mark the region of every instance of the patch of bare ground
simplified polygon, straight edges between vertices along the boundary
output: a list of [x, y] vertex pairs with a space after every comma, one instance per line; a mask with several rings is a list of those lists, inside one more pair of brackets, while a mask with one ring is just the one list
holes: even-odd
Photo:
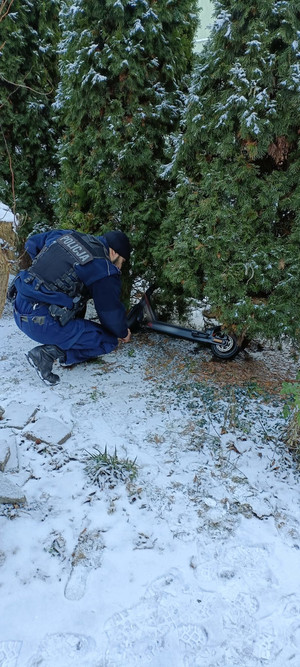
[[213, 358], [208, 361], [204, 361], [201, 365], [201, 374], [202, 378], [220, 385], [228, 384], [239, 385], [255, 383], [273, 393], [280, 394], [283, 382], [291, 382], [296, 381], [296, 376], [299, 369], [299, 363], [293, 350], [287, 347], [283, 350], [266, 345], [262, 349], [256, 350], [254, 344], [251, 350], [251, 345], [244, 351], [240, 352], [238, 356], [231, 361], [223, 362]]
[[284, 382], [296, 382], [296, 377], [299, 370], [299, 353], [291, 346], [286, 345], [281, 349], [273, 344], [252, 342], [245, 350], [240, 352], [235, 359], [225, 361], [217, 359], [211, 355], [209, 346], [198, 349], [199, 353], [195, 354], [196, 348], [185, 341], [161, 336], [143, 334], [135, 340], [135, 345], [145, 345], [151, 349], [151, 357], [149, 361], [145, 379], [161, 380], [163, 376], [167, 379], [201, 382], [207, 382], [219, 387], [227, 385], [240, 386], [254, 384], [271, 393], [280, 395]]

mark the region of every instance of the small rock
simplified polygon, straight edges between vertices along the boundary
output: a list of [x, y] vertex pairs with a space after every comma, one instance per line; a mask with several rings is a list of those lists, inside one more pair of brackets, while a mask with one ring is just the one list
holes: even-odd
[[18, 504], [18, 505], [26, 503], [26, 498], [21, 488], [9, 480], [6, 475], [2, 472], [0, 474], [0, 504]]
[[3, 409], [0, 405], [0, 418], [1, 420], [5, 412], [4, 407]]

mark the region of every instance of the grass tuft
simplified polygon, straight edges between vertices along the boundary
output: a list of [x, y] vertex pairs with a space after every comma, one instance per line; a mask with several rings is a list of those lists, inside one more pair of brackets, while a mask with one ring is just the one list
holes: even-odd
[[102, 452], [96, 448], [94, 453], [87, 452], [87, 456], [85, 470], [93, 483], [97, 483], [102, 488], [107, 485], [112, 489], [119, 481], [126, 482], [132, 482], [137, 475], [137, 471], [136, 458], [133, 461], [128, 458], [119, 458], [116, 448], [113, 455], [107, 452], [107, 448], [106, 446], [104, 452]]

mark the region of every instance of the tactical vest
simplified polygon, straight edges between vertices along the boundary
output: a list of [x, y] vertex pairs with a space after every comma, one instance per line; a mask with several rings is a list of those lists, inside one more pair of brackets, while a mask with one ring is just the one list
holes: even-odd
[[46, 286], [46, 290], [63, 292], [72, 298], [79, 295], [84, 296], [86, 293], [86, 288], [76, 273], [75, 268], [76, 265], [84, 265], [92, 261], [97, 258], [109, 259], [108, 252], [104, 244], [93, 236], [73, 231], [61, 236], [49, 246], [45, 246], [37, 256], [29, 270], [26, 282], [31, 282], [36, 279], [35, 289], [38, 290], [40, 285]]

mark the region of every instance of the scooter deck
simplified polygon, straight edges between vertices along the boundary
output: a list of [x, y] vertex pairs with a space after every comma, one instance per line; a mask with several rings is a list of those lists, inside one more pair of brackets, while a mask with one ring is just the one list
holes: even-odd
[[164, 322], [153, 320], [146, 323], [147, 327], [157, 332], [172, 336], [181, 338], [195, 342], [201, 342], [211, 344], [213, 343], [222, 344], [223, 339], [220, 335], [220, 330], [212, 329], [207, 330], [203, 332], [194, 329], [190, 329]]

